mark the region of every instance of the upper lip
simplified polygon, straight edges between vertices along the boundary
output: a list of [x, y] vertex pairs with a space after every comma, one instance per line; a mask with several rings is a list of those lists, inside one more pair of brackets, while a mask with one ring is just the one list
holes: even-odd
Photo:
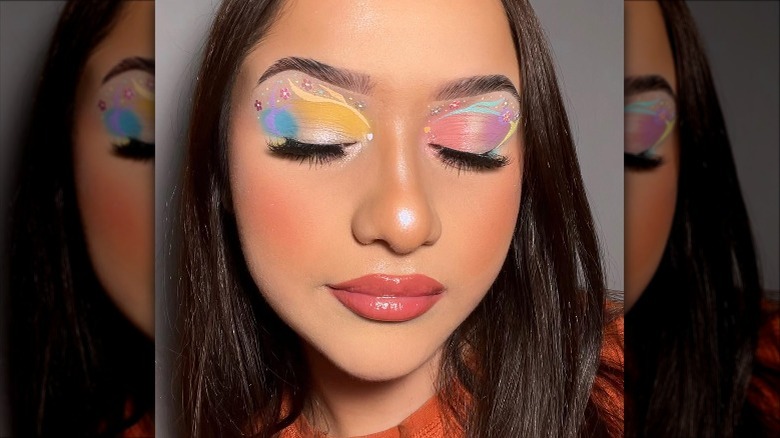
[[377, 297], [416, 297], [440, 294], [444, 291], [444, 286], [436, 280], [424, 275], [418, 274], [398, 276], [383, 274], [371, 274], [336, 284], [328, 285], [330, 288]]

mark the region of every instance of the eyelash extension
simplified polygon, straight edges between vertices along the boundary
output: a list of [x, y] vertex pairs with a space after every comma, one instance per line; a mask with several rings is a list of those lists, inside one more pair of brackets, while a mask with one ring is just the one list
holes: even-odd
[[477, 154], [459, 151], [435, 144], [429, 144], [429, 146], [435, 149], [437, 154], [446, 166], [455, 168], [459, 171], [467, 171], [471, 170], [476, 171], [483, 171], [496, 169], [505, 166], [509, 163], [509, 158], [498, 155], [489, 155], [491, 153]]
[[274, 155], [302, 163], [307, 161], [311, 165], [322, 165], [327, 164], [336, 159], [343, 158], [346, 154], [343, 148], [356, 144], [354, 143], [326, 144], [319, 144], [303, 143], [291, 138], [285, 138], [282, 143], [267, 142], [270, 150]]
[[129, 142], [123, 145], [113, 144], [113, 154], [122, 158], [141, 161], [153, 160], [155, 147], [154, 143], [148, 143], [133, 138], [129, 138]]
[[624, 163], [626, 167], [632, 170], [643, 171], [648, 171], [656, 168], [663, 164], [663, 159], [659, 157], [652, 157], [648, 156], [644, 153], [636, 155], [624, 152]]

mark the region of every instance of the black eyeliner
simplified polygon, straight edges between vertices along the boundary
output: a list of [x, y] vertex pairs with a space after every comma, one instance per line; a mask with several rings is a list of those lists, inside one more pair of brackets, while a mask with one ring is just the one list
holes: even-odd
[[271, 142], [268, 143], [268, 147], [271, 153], [279, 157], [301, 162], [307, 161], [311, 164], [325, 164], [335, 159], [341, 158], [346, 155], [344, 148], [352, 145], [356, 143], [322, 144], [314, 144], [304, 143], [291, 138], [285, 138], [283, 142], [278, 144]]
[[624, 153], [624, 165], [628, 168], [632, 170], [645, 171], [654, 169], [658, 167], [663, 163], [663, 159], [659, 157], [655, 158], [652, 158], [641, 155], [636, 155], [628, 153]]
[[435, 149], [438, 155], [446, 165], [454, 167], [460, 170], [493, 170], [507, 165], [509, 161], [506, 157], [489, 155], [488, 153], [478, 154], [460, 151], [435, 144], [429, 144], [429, 146]]
[[116, 143], [112, 144], [114, 156], [115, 155], [122, 158], [143, 161], [149, 160], [154, 158], [154, 143], [148, 143], [133, 138], [129, 138], [127, 143], [123, 145], [117, 144]]

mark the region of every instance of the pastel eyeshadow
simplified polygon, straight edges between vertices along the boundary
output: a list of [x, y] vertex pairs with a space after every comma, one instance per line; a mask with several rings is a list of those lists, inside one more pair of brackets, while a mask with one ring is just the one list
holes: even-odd
[[131, 137], [135, 138], [139, 136], [142, 130], [141, 120], [136, 116], [132, 110], [120, 107], [107, 109], [104, 114], [104, 122], [111, 135], [119, 137]]
[[370, 141], [373, 137], [367, 120], [362, 113], [365, 103], [331, 86], [309, 78], [299, 72], [288, 74], [282, 74], [268, 80], [268, 84], [253, 101], [253, 107], [262, 128], [268, 135], [276, 137], [293, 138], [303, 142], [322, 143], [338, 143], [363, 140]]
[[97, 105], [101, 113], [101, 119], [110, 136], [120, 140], [125, 140], [129, 138], [153, 142], [154, 104], [153, 79], [148, 73], [136, 72], [131, 72], [117, 77], [105, 85]]
[[262, 124], [264, 129], [269, 133], [275, 136], [282, 137], [294, 137], [298, 132], [298, 124], [294, 116], [288, 110], [281, 108], [272, 108], [263, 112], [262, 117]]
[[430, 129], [431, 135], [430, 142], [461, 151], [476, 153], [485, 153], [497, 147], [507, 135], [511, 127], [510, 123], [503, 122], [499, 116], [458, 114], [438, 120], [431, 124]]
[[675, 113], [669, 102], [659, 98], [634, 102], [626, 106], [625, 113], [625, 152], [637, 155], [646, 152], [661, 143], [668, 136], [675, 121]]
[[490, 100], [482, 100], [467, 106], [463, 106], [461, 101], [454, 101], [444, 107], [440, 106], [433, 109], [430, 113], [437, 116], [432, 118], [426, 128], [429, 143], [465, 152], [483, 154], [491, 151], [502, 145], [516, 129], [519, 112], [511, 106], [506, 98]]

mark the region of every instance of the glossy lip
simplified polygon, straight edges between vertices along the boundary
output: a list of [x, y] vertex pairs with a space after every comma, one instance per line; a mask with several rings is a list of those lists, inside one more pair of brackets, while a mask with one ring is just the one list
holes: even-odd
[[328, 285], [333, 295], [346, 307], [356, 314], [367, 319], [379, 321], [394, 322], [403, 322], [419, 317], [430, 309], [441, 297], [445, 289], [439, 282], [427, 276], [418, 274], [403, 276], [397, 276], [381, 274], [372, 274], [337, 284]]

